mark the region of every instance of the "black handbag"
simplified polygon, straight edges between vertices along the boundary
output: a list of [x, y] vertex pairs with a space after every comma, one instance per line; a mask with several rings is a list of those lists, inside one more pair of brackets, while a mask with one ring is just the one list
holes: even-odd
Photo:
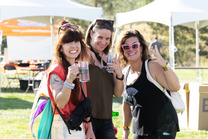
[[81, 89], [82, 95], [83, 93], [84, 99], [82, 101], [75, 109], [72, 113], [70, 117], [66, 120], [63, 116], [63, 115], [59, 109], [56, 105], [57, 104], [53, 104], [56, 106], [55, 107], [65, 123], [68, 129], [70, 135], [70, 130], [77, 130], [81, 131], [81, 126], [80, 128], [81, 123], [85, 122], [86, 123], [88, 122], [84, 119], [90, 117], [91, 117], [92, 108], [91, 107], [91, 103], [90, 99], [85, 96], [83, 87], [82, 86], [81, 81], [80, 83]]

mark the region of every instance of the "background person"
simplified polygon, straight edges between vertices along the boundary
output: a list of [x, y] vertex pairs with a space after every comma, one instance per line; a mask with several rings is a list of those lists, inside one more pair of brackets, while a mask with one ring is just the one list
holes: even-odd
[[159, 42], [157, 37], [155, 37], [154, 41], [150, 44], [149, 48], [153, 49], [155, 52], [155, 46], [157, 46], [159, 52], [161, 55], [160, 48], [164, 45], [160, 42]]
[[[61, 111], [65, 119], [68, 119], [73, 111], [80, 102], [82, 101], [83, 97], [78, 79], [76, 78], [79, 72], [78, 66], [75, 63], [75, 61], [80, 60], [87, 60], [88, 56], [87, 49], [88, 49], [83, 41], [83, 34], [79, 31], [77, 26], [71, 24], [64, 20], [61, 20], [58, 35], [56, 39], [55, 48], [55, 52], [53, 61], [49, 68], [48, 75], [48, 90], [51, 101], [57, 105]], [[85, 139], [85, 131], [83, 125], [81, 125], [82, 129], [81, 131], [70, 130], [71, 134], [69, 134], [68, 129], [57, 110], [56, 109], [53, 121], [51, 131], [51, 138], [54, 139], [68, 138], [72, 139]], [[87, 139], [90, 138], [95, 139], [92, 128], [91, 123], [87, 123], [88, 127], [86, 132]], [[85, 82], [83, 86], [86, 86]], [[54, 104], [53, 107], [54, 110]]]
[[[119, 37], [117, 45], [117, 49], [120, 54], [120, 60], [122, 67], [126, 67], [123, 71], [125, 78], [124, 82], [125, 86], [123, 106], [123, 127], [124, 125], [123, 139], [127, 139], [129, 134], [129, 127], [133, 117], [133, 139], [172, 139], [176, 137], [176, 132], [179, 131], [178, 118], [175, 110], [172, 104], [169, 99], [165, 96], [163, 92], [159, 89], [151, 82], [147, 78], [144, 64], [145, 60], [149, 59], [149, 51], [146, 42], [140, 32], [136, 30], [128, 30], [121, 33]], [[158, 51], [157, 46], [155, 53], [152, 49], [151, 52], [155, 55], [154, 59], [149, 60], [148, 64], [149, 70], [153, 78], [161, 85], [167, 89], [171, 91], [179, 91], [180, 87], [179, 81], [176, 75], [172, 69], [168, 68], [167, 62], [162, 58]]]
[[123, 90], [123, 77], [121, 69], [117, 58], [115, 58], [113, 64], [107, 64], [112, 68], [113, 68], [115, 72], [113, 74], [108, 72], [101, 64], [101, 58], [104, 54], [108, 54], [111, 46], [112, 40], [113, 24], [113, 20], [101, 19], [97, 19], [90, 24], [86, 33], [86, 41], [90, 48], [91, 52], [90, 51], [91, 57], [91, 63], [89, 67], [90, 75], [90, 82], [87, 82], [87, 86], [88, 96], [91, 100], [92, 104], [92, 122], [94, 133], [97, 139], [116, 139], [112, 123], [112, 107], [113, 95], [117, 97], [121, 97]]

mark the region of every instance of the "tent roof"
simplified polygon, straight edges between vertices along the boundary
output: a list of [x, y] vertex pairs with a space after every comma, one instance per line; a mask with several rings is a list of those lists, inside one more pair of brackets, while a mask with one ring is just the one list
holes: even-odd
[[199, 28], [206, 26], [208, 22], [202, 20], [208, 20], [208, 11], [204, 5], [208, 5], [208, 1], [202, 0], [156, 0], [151, 3], [143, 7], [129, 12], [121, 13], [117, 13], [116, 17], [116, 21], [117, 27], [119, 27], [123, 25], [135, 22], [139, 22], [144, 21], [161, 23], [162, 24], [175, 26], [181, 24], [190, 27], [195, 28], [195, 21], [202, 21], [199, 25]]
[[15, 18], [22, 18], [27, 20], [31, 20], [43, 23], [45, 23], [49, 24], [50, 22], [50, 16], [54, 16], [55, 21], [63, 17], [68, 17], [80, 19], [90, 21], [94, 20], [96, 18], [102, 17], [103, 13], [102, 8], [92, 7], [87, 6], [76, 3], [70, 0], [0, 0], [0, 20], [3, 20]]

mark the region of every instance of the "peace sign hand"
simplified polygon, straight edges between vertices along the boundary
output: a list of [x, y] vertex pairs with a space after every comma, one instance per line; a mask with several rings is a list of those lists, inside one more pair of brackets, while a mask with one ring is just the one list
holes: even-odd
[[157, 49], [157, 45], [155, 45], [155, 51], [152, 49], [150, 49], [150, 52], [152, 61], [158, 63], [161, 67], [165, 67], [166, 66], [166, 62], [162, 57], [159, 52], [158, 47]]

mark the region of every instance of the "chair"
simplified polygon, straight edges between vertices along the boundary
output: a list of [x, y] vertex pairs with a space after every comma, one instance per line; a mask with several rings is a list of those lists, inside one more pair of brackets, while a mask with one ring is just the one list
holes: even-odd
[[7, 81], [6, 90], [8, 88], [13, 89], [11, 88], [15, 86], [13, 85], [17, 85], [14, 87], [19, 87], [20, 82], [19, 84], [19, 82], [20, 78], [16, 68], [15, 65], [11, 65], [7, 64], [4, 66], [4, 73], [6, 77]]

